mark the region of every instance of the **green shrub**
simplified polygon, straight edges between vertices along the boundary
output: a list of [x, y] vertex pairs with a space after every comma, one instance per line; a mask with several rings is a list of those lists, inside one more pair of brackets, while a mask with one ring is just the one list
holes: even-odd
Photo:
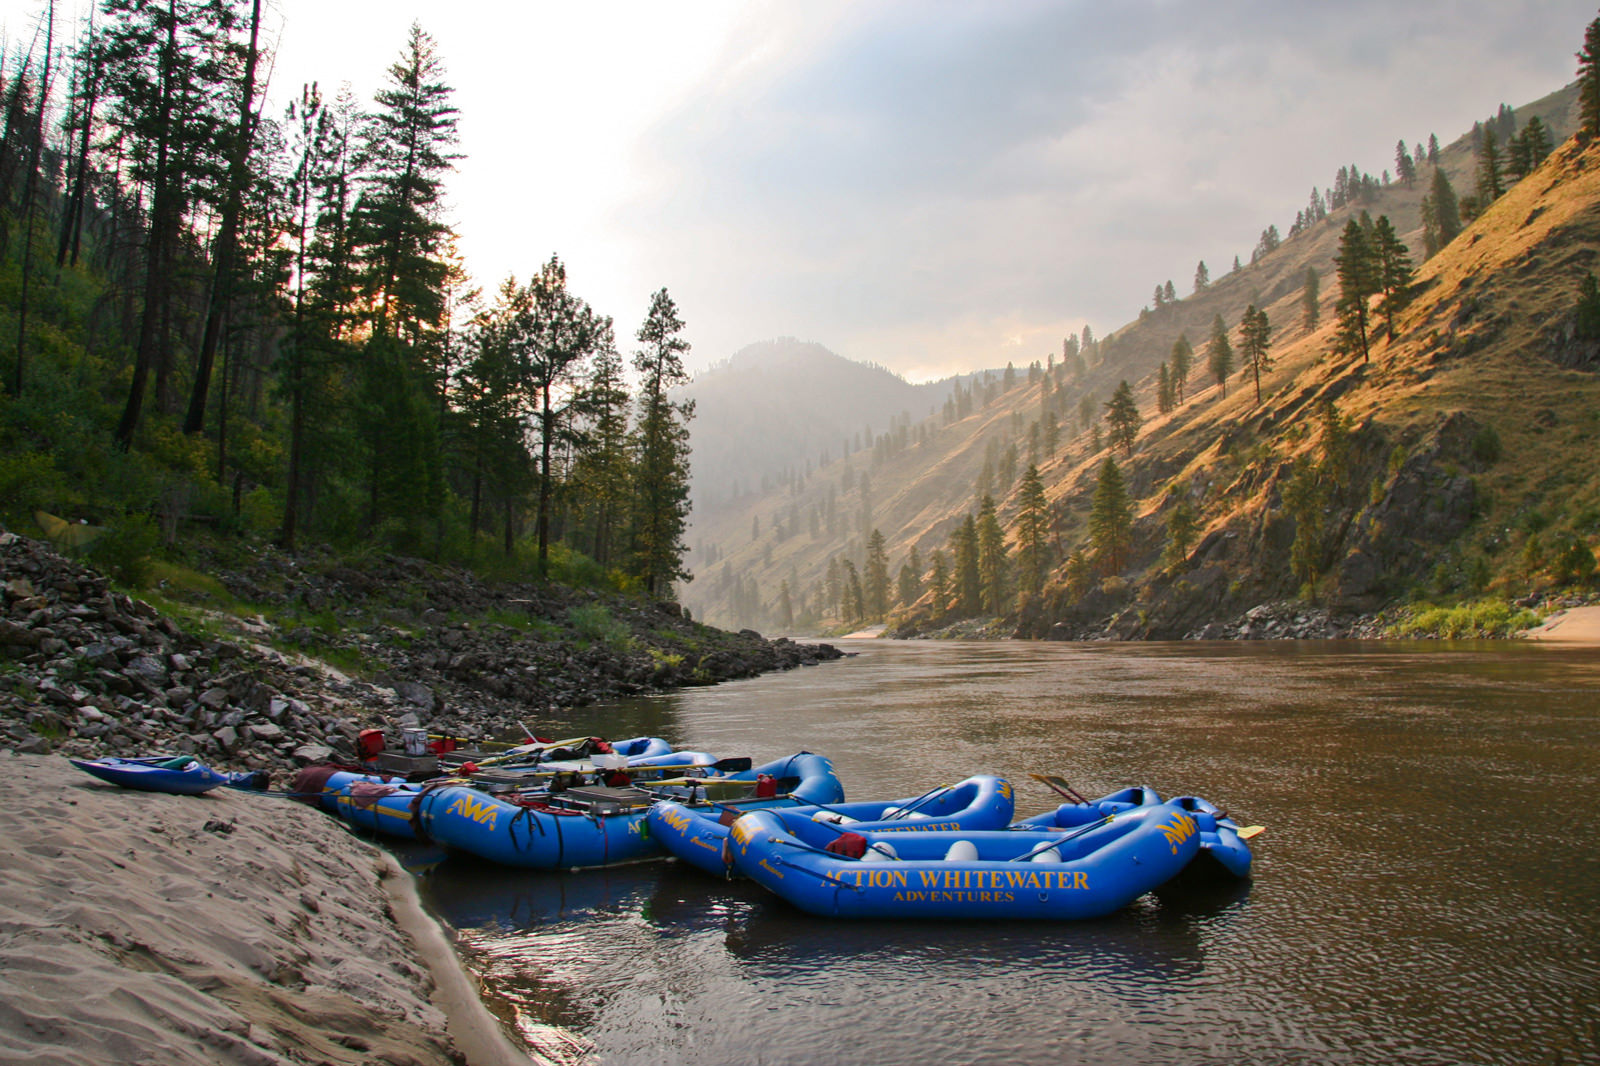
[[619, 653], [625, 653], [631, 650], [633, 642], [632, 634], [626, 625], [616, 619], [602, 603], [568, 608], [567, 621], [583, 640], [602, 644]]
[[1538, 624], [1539, 618], [1532, 610], [1517, 608], [1501, 600], [1484, 600], [1450, 607], [1419, 605], [1389, 627], [1387, 635], [1397, 638], [1422, 638], [1435, 637], [1447, 639], [1503, 638]]
[[1502, 445], [1499, 436], [1492, 426], [1485, 425], [1473, 436], [1470, 447], [1473, 458], [1482, 464], [1491, 465], [1499, 461], [1503, 453]]
[[156, 523], [150, 516], [142, 514], [130, 514], [121, 519], [90, 545], [87, 553], [90, 559], [116, 581], [129, 588], [140, 589], [148, 584], [151, 572], [151, 555], [159, 542], [159, 533]]

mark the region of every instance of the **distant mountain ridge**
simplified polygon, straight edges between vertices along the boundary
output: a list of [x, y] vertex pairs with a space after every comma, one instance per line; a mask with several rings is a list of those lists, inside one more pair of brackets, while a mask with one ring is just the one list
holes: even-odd
[[896, 420], [918, 421], [928, 416], [949, 394], [952, 381], [913, 385], [885, 368], [847, 360], [819, 344], [788, 337], [751, 344], [701, 374], [675, 395], [695, 401], [695, 416], [691, 424], [691, 490], [696, 516], [718, 512], [738, 498], [770, 490], [781, 482], [868, 446]]

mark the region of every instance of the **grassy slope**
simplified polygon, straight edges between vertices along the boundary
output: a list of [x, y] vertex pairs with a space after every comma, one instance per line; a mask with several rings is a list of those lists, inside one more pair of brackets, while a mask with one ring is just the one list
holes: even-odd
[[[1415, 186], [1387, 185], [1371, 203], [1344, 208], [1266, 258], [1112, 335], [1109, 358], [1055, 398], [1065, 426], [1083, 394], [1099, 405], [1121, 378], [1133, 381], [1146, 420], [1135, 455], [1123, 463], [1141, 510], [1142, 563], [1152, 563], [1173, 484], [1201, 502], [1208, 529], [1258, 533], [1263, 517], [1277, 506], [1278, 480], [1292, 458], [1314, 445], [1310, 414], [1320, 395], [1338, 395], [1341, 410], [1391, 443], [1411, 443], [1442, 411], [1463, 410], [1496, 429], [1507, 457], [1479, 476], [1483, 517], [1472, 534], [1475, 549], [1493, 549], [1504, 588], [1517, 583], [1504, 549], [1517, 543], [1531, 510], [1560, 528], [1577, 526], [1596, 489], [1572, 451], [1592, 445], [1595, 377], [1555, 366], [1545, 335], [1571, 310], [1583, 270], [1593, 266], [1595, 204], [1600, 200], [1590, 168], [1563, 148], [1539, 173], [1522, 182], [1420, 272], [1418, 299], [1397, 324], [1398, 341], [1379, 343], [1365, 371], [1329, 356], [1336, 286], [1331, 264], [1345, 221], [1360, 210], [1387, 215], [1420, 257], [1420, 202], [1429, 171]], [[1026, 427], [1041, 416], [1041, 386], [1023, 384], [956, 425], [936, 426], [932, 440], [876, 465], [854, 456], [854, 472], [872, 477], [872, 524], [887, 537], [892, 575], [914, 543], [926, 559], [971, 508], [989, 440], [1017, 444], [1027, 463]], [[686, 598], [705, 618], [727, 624], [723, 572], [754, 578], [768, 603], [791, 574], [803, 589], [819, 579], [831, 554], [840, 553], [861, 563], [865, 538], [857, 520], [859, 495], [843, 492], [842, 462], [818, 472], [800, 495], [773, 494], [696, 531], [722, 548], [723, 561], [690, 586]], [[1264, 307], [1273, 323], [1274, 369], [1262, 380], [1264, 402], [1257, 408], [1249, 380], [1235, 375], [1224, 399], [1205, 375], [1203, 346], [1215, 315], [1232, 325], [1251, 302]], [[1092, 452], [1085, 432], [1039, 463], [1058, 515], [1057, 538], [1063, 552], [1082, 542], [1094, 470], [1106, 452]], [[1181, 332], [1199, 349], [1185, 405], [1168, 416], [1155, 414], [1154, 372]], [[773, 536], [774, 522], [820, 502], [830, 485], [837, 496], [842, 532], [836, 537]], [[1571, 128], [1571, 87], [1517, 111], [1521, 122], [1536, 113], [1559, 134]], [[1443, 150], [1441, 163], [1460, 195], [1473, 189], [1473, 155], [1465, 135]], [[1321, 275], [1321, 326], [1309, 335], [1302, 325], [1301, 290], [1308, 265]], [[1260, 596], [1282, 594], [1282, 581], [1257, 581]], [[1015, 500], [1000, 492], [1003, 524], [1013, 516]], [[762, 535], [751, 539], [752, 518], [759, 518]]]

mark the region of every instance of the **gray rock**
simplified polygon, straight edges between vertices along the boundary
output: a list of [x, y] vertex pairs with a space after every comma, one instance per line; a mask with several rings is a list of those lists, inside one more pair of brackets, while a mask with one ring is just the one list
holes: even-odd
[[236, 729], [231, 725], [225, 725], [212, 732], [211, 737], [223, 751], [231, 753], [237, 747], [239, 740], [239, 735]]
[[301, 745], [294, 750], [293, 759], [306, 764], [317, 764], [326, 763], [332, 760], [334, 755], [333, 749], [326, 745], [309, 743]]

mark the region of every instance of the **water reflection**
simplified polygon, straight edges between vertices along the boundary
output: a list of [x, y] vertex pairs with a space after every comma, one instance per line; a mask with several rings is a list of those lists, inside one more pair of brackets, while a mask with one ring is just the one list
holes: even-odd
[[768, 759], [804, 746], [832, 755], [852, 795], [908, 795], [979, 772], [1003, 773], [1019, 784], [1019, 814], [1049, 809], [1058, 799], [1025, 775], [1060, 772], [1086, 793], [1135, 784], [1204, 795], [1269, 829], [1258, 841], [1255, 882], [1209, 893], [1157, 894], [1104, 921], [1056, 926], [1024, 923], [838, 923], [806, 917], [744, 882], [719, 882], [668, 863], [550, 876], [462, 863], [454, 856], [425, 879], [434, 905], [460, 930], [493, 1002], [553, 1059], [613, 1063], [926, 1063], [1497, 1062], [1599, 1060], [1600, 874], [1585, 800], [1600, 782], [1596, 721], [1600, 654], [1502, 645], [950, 645], [868, 643], [859, 657], [810, 670], [584, 712], [538, 728], [556, 733], [659, 734], [691, 747]]

